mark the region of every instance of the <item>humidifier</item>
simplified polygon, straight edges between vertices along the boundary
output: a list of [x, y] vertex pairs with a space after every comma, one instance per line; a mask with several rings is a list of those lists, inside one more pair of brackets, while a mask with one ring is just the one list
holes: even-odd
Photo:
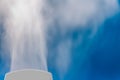
[[7, 73], [4, 80], [52, 80], [52, 76], [51, 73], [47, 72], [48, 71], [36, 70], [29, 69], [27, 70], [20, 70], [12, 72]]

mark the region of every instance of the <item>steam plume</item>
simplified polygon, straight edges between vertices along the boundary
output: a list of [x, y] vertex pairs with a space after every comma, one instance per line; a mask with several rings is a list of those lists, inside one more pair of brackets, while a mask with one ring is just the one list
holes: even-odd
[[7, 45], [10, 51], [11, 57], [11, 70], [16, 70], [30, 68], [40, 69], [47, 70], [46, 55], [47, 49], [46, 51], [45, 34], [44, 26], [45, 28], [44, 21], [42, 14], [41, 14], [44, 3], [42, 0], [4, 0], [3, 3], [4, 4], [5, 2], [6, 6], [4, 7], [7, 7], [5, 11], [5, 23], [6, 36], [6, 40], [8, 43], [8, 45]]
[[[4, 18], [4, 26], [6, 35], [5, 36], [5, 40], [7, 49], [10, 51], [11, 59], [11, 71], [20, 69], [31, 68], [47, 70], [47, 64], [46, 60], [47, 54], [46, 37], [48, 37], [47, 30], [52, 29], [53, 32], [56, 32], [53, 34], [57, 34], [56, 30], [57, 26], [54, 26], [54, 25], [57, 19], [59, 26], [62, 36], [63, 36], [68, 32], [71, 30], [73, 31], [78, 28], [84, 30], [88, 28], [88, 24], [92, 24], [93, 26], [91, 27], [94, 33], [97, 30], [99, 25], [107, 18], [108, 18], [116, 13], [118, 9], [118, 4], [117, 0], [50, 0], [52, 1], [46, 0], [47, 1], [41, 0], [1, 0], [0, 3], [0, 13]], [[61, 40], [58, 46], [58, 50], [56, 54], [58, 54], [56, 62], [57, 67], [60, 74], [62, 77], [66, 73], [70, 63], [70, 60], [71, 56], [70, 56], [72, 44], [75, 44], [71, 40], [67, 40], [63, 41]], [[61, 63], [64, 58], [65, 63]], [[43, 15], [44, 11], [47, 13]], [[51, 38], [54, 35], [50, 35]], [[83, 38], [80, 38], [80, 42], [81, 40]]]

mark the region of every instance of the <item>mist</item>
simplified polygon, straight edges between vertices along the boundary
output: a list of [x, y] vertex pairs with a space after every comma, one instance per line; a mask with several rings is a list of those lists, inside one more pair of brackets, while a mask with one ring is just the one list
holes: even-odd
[[5, 36], [6, 43], [9, 43], [5, 46], [9, 46], [7, 47], [10, 52], [11, 58], [11, 71], [23, 69], [33, 68], [34, 69], [38, 69], [47, 70], [46, 55], [47, 52], [46, 47], [45, 39], [44, 20], [41, 13], [42, 12], [42, 8], [44, 4], [44, 2], [40, 0], [8, 0], [10, 1], [4, 0], [3, 3], [4, 5], [1, 7], [6, 7], [6, 10], [3, 9], [5, 13], [4, 18], [5, 16], [4, 23], [4, 27], [6, 35]]
[[[89, 28], [91, 28], [93, 32], [89, 35], [95, 35], [99, 27], [104, 21], [112, 16], [116, 13], [117, 13], [119, 8], [117, 0], [83, 0], [50, 0], [52, 1], [44, 0], [1, 0], [0, 3], [0, 15], [4, 18], [2, 22], [3, 22], [5, 31], [4, 41], [6, 48], [10, 54], [11, 60], [11, 71], [30, 68], [35, 69], [45, 70], [47, 71], [47, 61], [48, 49], [47, 44], [51, 39], [54, 43], [54, 37], [52, 36], [59, 33], [55, 30], [59, 27], [55, 25], [56, 20], [59, 24], [60, 34], [64, 37], [68, 31], [73, 31], [76, 29], [81, 29], [81, 31], [83, 31]], [[72, 44], [74, 44], [70, 38], [66, 40], [61, 40], [56, 50], [57, 50], [56, 55], [57, 53], [56, 59], [56, 63], [57, 69], [60, 75], [63, 77], [67, 71], [70, 65], [71, 61], [71, 52]], [[80, 40], [79, 38], [78, 42], [81, 42], [83, 38], [83, 35], [80, 35]], [[50, 30], [54, 33], [51, 35], [46, 32]], [[49, 56], [53, 53], [49, 52]], [[89, 24], [93, 26], [91, 27], [89, 25]], [[60, 62], [64, 61], [64, 63]]]
[[[74, 47], [72, 46], [82, 45], [84, 41], [84, 37], [87, 37], [88, 40], [87, 41], [86, 48], [89, 44], [90, 40], [92, 41], [92, 40], [96, 34], [101, 25], [103, 24], [105, 20], [110, 18], [116, 14], [119, 10], [119, 4], [117, 0], [83, 0], [51, 0], [51, 1], [47, 3], [47, 22], [49, 25], [52, 32], [52, 35], [50, 36], [55, 36], [55, 34], [56, 34], [60, 35], [61, 40], [58, 43], [56, 50], [57, 56], [55, 56], [56, 58], [56, 62], [57, 70], [59, 74], [61, 80], [64, 80], [64, 76], [67, 74], [67, 70], [68, 72], [71, 65], [72, 56], [77, 53], [73, 53], [72, 51]], [[80, 31], [78, 32], [80, 33], [77, 40], [75, 41], [73, 41], [72, 35], [68, 33], [72, 33], [76, 31]], [[81, 61], [77, 61], [80, 63], [85, 62], [84, 61], [86, 57], [81, 55]], [[88, 55], [90, 54], [83, 53], [86, 51], [83, 51], [82, 52], [82, 48], [79, 54]], [[90, 28], [91, 32], [87, 35], [89, 36], [84, 35]], [[66, 38], [66, 34], [67, 35], [69, 34], [70, 37]], [[52, 40], [54, 40], [53, 37]], [[57, 26], [56, 24], [57, 22]], [[83, 48], [85, 50], [87, 50], [85, 49]], [[59, 31], [59, 34], [58, 33]], [[54, 41], [53, 42], [54, 44]]]

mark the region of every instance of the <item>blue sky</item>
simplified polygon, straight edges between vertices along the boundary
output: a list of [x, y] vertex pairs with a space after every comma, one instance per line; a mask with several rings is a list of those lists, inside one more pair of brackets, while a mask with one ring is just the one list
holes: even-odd
[[[67, 72], [62, 79], [65, 80], [120, 80], [120, 13], [118, 13], [113, 16], [107, 19], [103, 22], [104, 23], [98, 26], [100, 26], [98, 30], [94, 36], [93, 39], [89, 39], [89, 37], [88, 37], [91, 32], [91, 30], [87, 30], [83, 33], [84, 37], [81, 46], [81, 43], [78, 43], [79, 37], [80, 33], [81, 35], [81, 30], [77, 29], [74, 31], [72, 31], [65, 35], [64, 37], [59, 34], [59, 30], [58, 31], [58, 35], [57, 33], [54, 37], [54, 43], [50, 44], [48, 44], [48, 48], [49, 46], [51, 47], [49, 51], [55, 53], [55, 47], [59, 44], [60, 40], [62, 40], [71, 39], [73, 43], [72, 42], [71, 57], [71, 62], [68, 68], [68, 70]], [[6, 53], [6, 52], [2, 50], [2, 46], [0, 45], [0, 80], [3, 80], [4, 76], [5, 73], [9, 71], [10, 65], [10, 57], [4, 54]], [[61, 80], [60, 76], [54, 63], [54, 58], [51, 58], [52, 55], [49, 55], [48, 60], [48, 69], [53, 75], [54, 80]], [[3, 43], [1, 42], [4, 31], [2, 28], [3, 27], [1, 23], [0, 28], [0, 44], [1, 44]], [[58, 25], [56, 21], [56, 26], [59, 26], [59, 23]], [[82, 53], [84, 54], [79, 54]], [[7, 57], [2, 57], [5, 56]]]

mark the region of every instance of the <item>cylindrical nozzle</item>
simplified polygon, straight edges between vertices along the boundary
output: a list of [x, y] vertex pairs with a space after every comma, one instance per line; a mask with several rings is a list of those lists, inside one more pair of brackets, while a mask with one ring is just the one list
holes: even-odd
[[5, 77], [5, 80], [52, 80], [52, 76], [51, 73], [50, 73], [46, 71], [36, 70], [29, 69], [27, 70], [21, 70], [13, 72], [7, 73]]

